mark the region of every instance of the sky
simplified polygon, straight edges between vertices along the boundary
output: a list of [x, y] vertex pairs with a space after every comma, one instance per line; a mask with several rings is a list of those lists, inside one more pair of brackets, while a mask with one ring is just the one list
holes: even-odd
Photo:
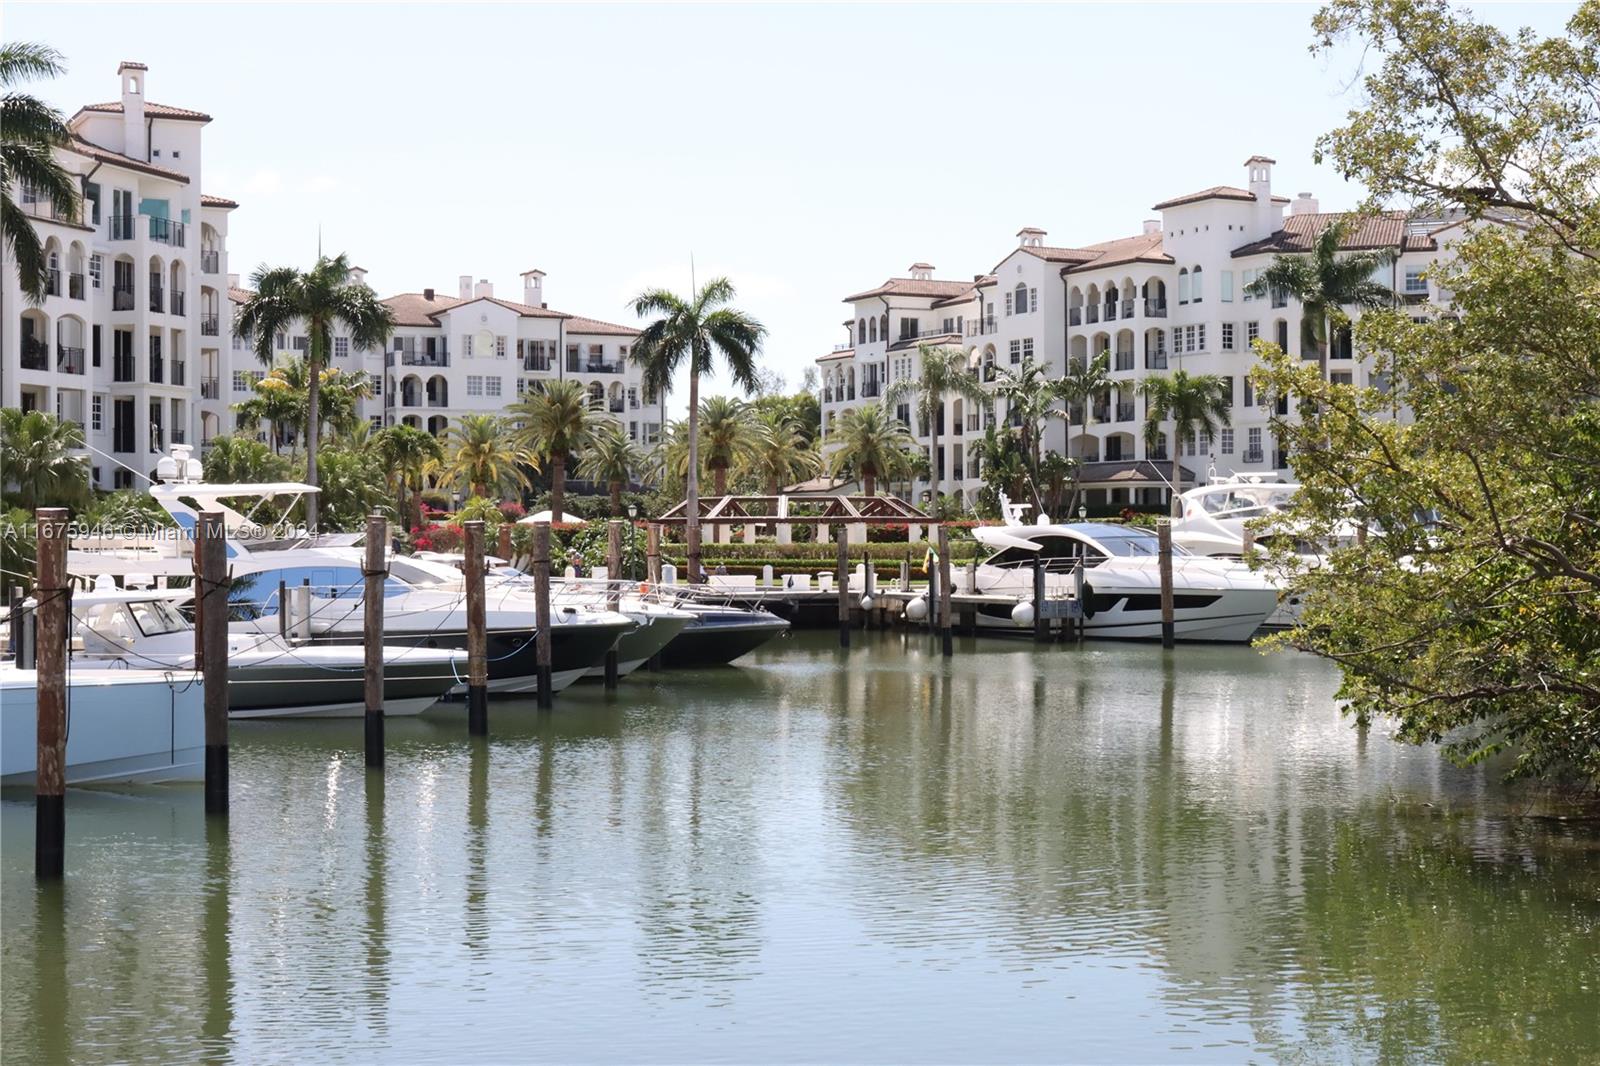
[[[454, 294], [459, 274], [492, 280], [497, 295], [521, 300], [521, 271], [542, 268], [551, 308], [633, 325], [628, 300], [650, 286], [687, 292], [692, 280], [725, 274], [738, 288], [737, 304], [769, 327], [761, 363], [797, 387], [812, 361], [845, 340], [843, 298], [927, 260], [940, 278], [971, 279], [1009, 253], [1022, 226], [1044, 227], [1050, 244], [1077, 245], [1134, 234], [1156, 201], [1217, 184], [1245, 185], [1243, 159], [1258, 152], [1276, 159], [1275, 192], [1313, 191], [1326, 211], [1354, 205], [1361, 193], [1312, 160], [1313, 142], [1357, 104], [1358, 54], [1309, 54], [1311, 4], [919, 5], [93, 4], [6, 2], [3, 38], [47, 43], [63, 53], [69, 73], [33, 90], [69, 114], [83, 103], [117, 99], [119, 60], [146, 62], [148, 99], [213, 115], [205, 132], [203, 190], [240, 201], [230, 220], [230, 263], [245, 276], [259, 264], [310, 266], [318, 249], [349, 253], [381, 295], [430, 287]], [[1478, 5], [1489, 21], [1556, 34], [1576, 4]]]

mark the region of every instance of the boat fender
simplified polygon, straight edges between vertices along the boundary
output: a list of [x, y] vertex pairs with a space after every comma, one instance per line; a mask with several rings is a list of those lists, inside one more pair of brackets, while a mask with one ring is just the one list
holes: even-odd
[[1085, 619], [1089, 619], [1093, 618], [1095, 614], [1094, 601], [1095, 593], [1092, 586], [1089, 582], [1085, 581], [1082, 587], [1083, 602], [1082, 607], [1082, 614]]

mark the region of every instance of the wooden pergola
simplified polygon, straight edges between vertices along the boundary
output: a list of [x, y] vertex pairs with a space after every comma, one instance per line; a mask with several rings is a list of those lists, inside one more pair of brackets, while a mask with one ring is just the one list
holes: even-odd
[[[698, 500], [701, 525], [713, 527], [713, 538], [723, 542], [722, 533], [737, 524], [745, 527], [746, 540], [755, 540], [755, 531], [764, 526], [773, 526], [779, 543], [789, 543], [789, 527], [796, 525], [818, 526], [818, 541], [827, 539], [827, 526], [844, 526], [851, 541], [865, 541], [867, 526], [906, 524], [910, 541], [919, 540], [923, 527], [941, 524], [926, 513], [895, 495], [731, 494], [718, 497], [703, 497]], [[662, 526], [685, 526], [687, 519], [687, 503], [682, 501], [654, 520]]]

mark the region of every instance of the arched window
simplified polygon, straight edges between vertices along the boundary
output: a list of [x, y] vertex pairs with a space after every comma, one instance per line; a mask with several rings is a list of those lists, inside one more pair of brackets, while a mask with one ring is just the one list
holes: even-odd
[[870, 340], [875, 343], [878, 339], [878, 334], [877, 321], [875, 317], [869, 324], [869, 330]]
[[889, 316], [886, 311], [881, 317], [880, 322], [880, 335], [886, 343], [889, 338]]
[[1027, 285], [1019, 281], [1014, 290], [1013, 299], [1014, 313], [1019, 314], [1027, 313], [1029, 309], [1029, 294]]
[[1178, 301], [1180, 305], [1187, 304], [1190, 299], [1190, 279], [1188, 270], [1185, 268], [1179, 270], [1178, 281]]
[[1203, 294], [1202, 281], [1202, 268], [1197, 265], [1193, 270], [1191, 274], [1191, 292], [1190, 296], [1191, 302], [1198, 303], [1202, 301]]
[[858, 320], [858, 344], [863, 344], [867, 343], [867, 329], [865, 320]]

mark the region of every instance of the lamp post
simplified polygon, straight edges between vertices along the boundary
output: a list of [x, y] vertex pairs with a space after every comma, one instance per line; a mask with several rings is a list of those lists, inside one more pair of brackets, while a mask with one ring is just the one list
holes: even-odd
[[636, 542], [637, 529], [636, 522], [638, 511], [637, 504], [631, 503], [626, 507], [630, 520], [629, 549], [629, 566], [630, 580], [637, 580], [634, 565], [637, 557]]

